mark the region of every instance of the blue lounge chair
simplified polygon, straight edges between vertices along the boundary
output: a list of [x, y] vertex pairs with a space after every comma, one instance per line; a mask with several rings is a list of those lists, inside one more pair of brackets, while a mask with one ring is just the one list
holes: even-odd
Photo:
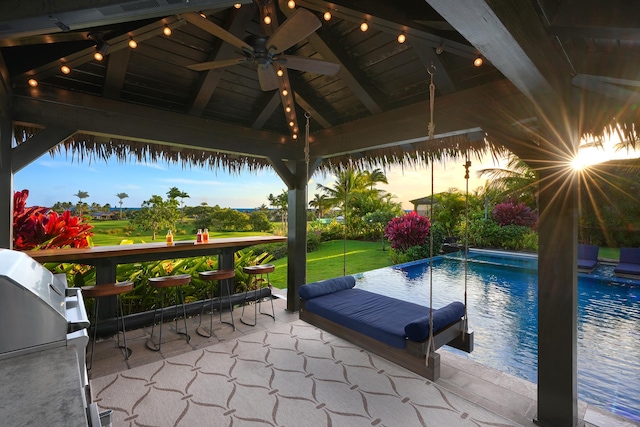
[[598, 257], [599, 247], [595, 245], [578, 244], [578, 272], [584, 272], [591, 273], [597, 267], [598, 263]]
[[614, 272], [617, 276], [635, 278], [635, 279], [640, 278], [640, 248], [633, 248], [623, 247], [620, 251], [620, 263], [614, 268]]

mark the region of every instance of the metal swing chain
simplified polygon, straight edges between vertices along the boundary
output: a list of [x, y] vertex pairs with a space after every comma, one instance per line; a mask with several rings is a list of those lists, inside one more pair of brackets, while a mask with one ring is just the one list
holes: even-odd
[[[430, 288], [429, 299], [429, 339], [427, 344], [426, 355], [427, 353], [426, 361], [427, 367], [429, 364], [429, 356], [431, 352], [435, 353], [435, 347], [433, 339], [433, 248], [434, 244], [433, 239], [433, 232], [430, 232], [430, 242], [429, 277]], [[434, 76], [436, 68], [433, 64], [426, 70], [430, 76], [429, 94], [430, 98], [429, 102], [430, 112], [430, 121], [428, 125], [429, 141], [433, 140], [435, 128], [434, 118], [434, 109], [435, 91]], [[431, 208], [430, 210], [431, 224], [432, 226], [434, 199], [434, 172], [433, 157], [432, 155], [430, 160], [431, 166]]]

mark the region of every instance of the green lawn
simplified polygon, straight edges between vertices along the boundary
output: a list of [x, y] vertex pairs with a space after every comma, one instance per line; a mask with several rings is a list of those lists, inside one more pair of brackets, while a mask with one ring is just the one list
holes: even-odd
[[[392, 265], [387, 246], [385, 251], [382, 251], [381, 242], [346, 241], [346, 252], [344, 248], [344, 241], [323, 242], [318, 250], [307, 254], [307, 283], [319, 280], [342, 276], [346, 264], [346, 275], [364, 272]], [[275, 272], [270, 275], [271, 282], [277, 287], [282, 289], [287, 287], [287, 257], [272, 262], [276, 267]]]
[[[152, 237], [152, 233], [132, 226], [128, 220], [109, 220], [107, 221], [91, 221], [94, 234], [92, 238], [94, 246], [118, 245], [124, 240], [128, 240], [134, 243], [148, 243], [153, 242]], [[195, 234], [191, 220], [185, 219], [184, 223], [177, 225], [177, 229], [174, 235], [174, 240], [195, 240]], [[210, 239], [225, 237], [229, 237], [263, 235], [270, 235], [270, 233], [252, 232], [210, 232]], [[161, 230], [156, 237], [156, 241], [165, 241], [166, 230]]]

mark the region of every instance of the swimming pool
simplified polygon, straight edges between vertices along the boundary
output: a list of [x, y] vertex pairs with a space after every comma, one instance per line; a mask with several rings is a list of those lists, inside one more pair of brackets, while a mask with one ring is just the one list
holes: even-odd
[[[579, 274], [578, 337], [578, 389], [579, 399], [640, 422], [640, 283], [627, 279], [616, 278], [613, 274], [613, 266], [601, 265], [591, 274]], [[467, 290], [469, 324], [474, 333], [474, 352], [469, 354], [445, 347], [446, 349], [494, 368], [533, 382], [537, 383], [537, 256], [525, 255], [469, 250]], [[372, 271], [357, 276], [356, 287], [429, 306], [429, 261], [420, 261]], [[438, 308], [452, 301], [464, 299], [464, 263], [461, 254], [434, 257], [433, 286], [434, 307]]]

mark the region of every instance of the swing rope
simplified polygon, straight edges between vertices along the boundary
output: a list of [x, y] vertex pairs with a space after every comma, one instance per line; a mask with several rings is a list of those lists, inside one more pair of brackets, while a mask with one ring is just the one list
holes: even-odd
[[[429, 285], [430, 289], [429, 296], [429, 338], [426, 351], [428, 355], [435, 352], [433, 337], [433, 247], [434, 245], [433, 232], [430, 232], [430, 247], [429, 270]], [[433, 63], [427, 71], [430, 76], [429, 94], [430, 98], [430, 121], [428, 125], [429, 141], [432, 141], [434, 137], [435, 126], [434, 119], [434, 109], [435, 91], [434, 76], [436, 68]], [[430, 200], [431, 204], [430, 213], [431, 220], [429, 222], [433, 225], [434, 188], [434, 173], [433, 156], [430, 156], [431, 172], [431, 193]], [[426, 357], [427, 367], [429, 363], [429, 357]]]
[[[465, 201], [465, 233], [464, 246], [465, 244], [464, 252], [465, 256], [464, 257], [464, 331], [467, 332], [468, 330], [467, 299], [468, 266], [468, 237], [469, 215], [469, 207], [468, 203], [469, 197], [469, 169], [471, 166], [471, 162], [469, 159], [468, 149], [466, 152], [465, 173], [466, 188]], [[463, 333], [463, 339], [465, 336]]]

